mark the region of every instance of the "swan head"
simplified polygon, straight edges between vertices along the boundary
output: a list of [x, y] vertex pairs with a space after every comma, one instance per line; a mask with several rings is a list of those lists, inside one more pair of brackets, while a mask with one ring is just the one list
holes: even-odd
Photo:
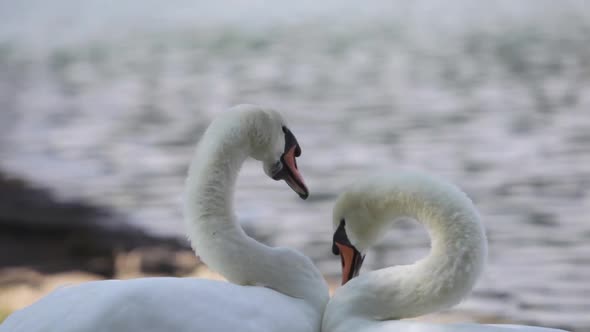
[[247, 115], [247, 120], [254, 129], [249, 132], [251, 155], [254, 159], [262, 161], [264, 172], [275, 181], [284, 180], [302, 199], [306, 199], [309, 195], [309, 191], [297, 166], [296, 158], [300, 156], [302, 151], [297, 139], [293, 133], [289, 128], [280, 114], [274, 110], [264, 109], [254, 105], [240, 105], [235, 108], [245, 110]]
[[387, 195], [383, 192], [387, 179], [376, 176], [356, 183], [338, 197], [333, 210], [333, 226], [334, 232], [332, 249], [333, 255], [340, 255], [342, 266], [342, 285], [359, 274], [366, 252], [371, 245], [376, 242], [386, 233], [389, 217], [384, 206], [388, 204]]
[[382, 219], [374, 208], [374, 203], [370, 198], [374, 196], [371, 191], [363, 190], [365, 188], [356, 188], [358, 190], [352, 189], [340, 195], [334, 207], [333, 214], [333, 224], [334, 230], [332, 250], [334, 255], [340, 255], [342, 266], [342, 283], [343, 285], [351, 279], [357, 276], [362, 266], [366, 251], [370, 245], [376, 241], [381, 231], [381, 225], [385, 224]]

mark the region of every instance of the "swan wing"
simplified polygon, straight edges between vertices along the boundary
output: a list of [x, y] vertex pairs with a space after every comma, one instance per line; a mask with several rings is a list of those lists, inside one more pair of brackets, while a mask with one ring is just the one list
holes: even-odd
[[183, 278], [145, 278], [125, 281], [101, 281], [60, 288], [32, 305], [10, 315], [0, 327], [0, 332], [118, 332], [153, 332], [174, 331], [178, 332], [237, 331], [308, 331], [319, 330], [321, 315], [313, 310], [301, 300], [286, 296], [270, 289], [261, 287], [241, 286], [225, 282], [201, 279]]

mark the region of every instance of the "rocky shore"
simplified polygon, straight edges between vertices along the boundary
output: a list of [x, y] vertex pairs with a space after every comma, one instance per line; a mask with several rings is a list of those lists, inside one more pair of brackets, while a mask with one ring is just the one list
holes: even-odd
[[28, 305], [58, 286], [108, 278], [129, 278], [154, 275], [185, 276], [193, 274], [203, 275], [202, 266], [186, 241], [152, 235], [125, 223], [124, 217], [112, 211], [77, 201], [62, 202], [55, 198], [49, 190], [36, 188], [25, 181], [0, 173], [0, 320], [8, 313]]

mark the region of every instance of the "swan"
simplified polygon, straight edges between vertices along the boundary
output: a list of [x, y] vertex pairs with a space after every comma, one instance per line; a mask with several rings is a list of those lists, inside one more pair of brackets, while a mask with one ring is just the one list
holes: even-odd
[[297, 251], [291, 249], [266, 246], [247, 236], [237, 222], [232, 210], [232, 194], [238, 173], [243, 162], [249, 157], [262, 161], [264, 172], [275, 180], [284, 180], [303, 199], [307, 198], [308, 190], [298, 169], [295, 158], [301, 154], [301, 149], [296, 139], [278, 112], [251, 105], [239, 105], [213, 120], [200, 140], [190, 166], [186, 182], [184, 211], [186, 224], [191, 244], [202, 260], [212, 269], [222, 274], [229, 282], [190, 278], [146, 278], [123, 281], [115, 280], [91, 282], [58, 289], [30, 306], [14, 313], [0, 327], [0, 332], [72, 332], [76, 331], [95, 332], [140, 332], [251, 331], [320, 331], [323, 310], [329, 299], [327, 284], [310, 259]]
[[[423, 332], [477, 331], [496, 332], [526, 331], [533, 332], [557, 332], [562, 330], [515, 325], [451, 324], [436, 324], [398, 320], [419, 316], [455, 305], [470, 292], [483, 269], [487, 259], [487, 238], [478, 212], [469, 198], [460, 190], [453, 185], [429, 175], [415, 172], [401, 172], [394, 174], [378, 174], [359, 180], [338, 197], [333, 210], [333, 222], [334, 232], [332, 250], [335, 255], [340, 255], [342, 264], [342, 286], [336, 291], [325, 309], [321, 332], [391, 332], [400, 331]], [[393, 223], [403, 218], [415, 220], [424, 225], [431, 239], [431, 249], [429, 255], [413, 264], [390, 267], [358, 275], [364, 259], [366, 250], [382, 236]]]

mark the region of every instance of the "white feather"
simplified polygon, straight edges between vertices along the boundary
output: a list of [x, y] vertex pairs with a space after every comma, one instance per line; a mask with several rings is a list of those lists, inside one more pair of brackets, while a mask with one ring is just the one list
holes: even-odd
[[295, 250], [268, 247], [248, 237], [237, 223], [232, 208], [232, 195], [237, 174], [244, 160], [250, 156], [262, 161], [266, 171], [280, 156], [284, 147], [283, 120], [277, 112], [250, 105], [241, 105], [214, 120], [201, 139], [190, 168], [186, 184], [185, 218], [191, 243], [202, 260], [233, 283], [191, 278], [148, 278], [124, 281], [102, 281], [61, 288], [32, 305], [9, 316], [0, 327], [0, 332], [125, 332], [265, 331], [305, 332], [320, 330], [322, 313], [328, 300], [328, 290], [325, 281], [310, 259]]
[[435, 324], [398, 320], [419, 316], [455, 305], [471, 291], [485, 264], [487, 255], [487, 241], [484, 228], [477, 211], [470, 199], [460, 190], [451, 184], [428, 175], [416, 173], [400, 173], [373, 176], [359, 181], [339, 197], [334, 209], [333, 222], [336, 228], [344, 218], [346, 232], [352, 245], [362, 252], [379, 239], [395, 221], [408, 217], [423, 224], [431, 237], [431, 249], [428, 256], [411, 265], [395, 266], [365, 273], [353, 279], [337, 290], [325, 309], [322, 332], [448, 332], [452, 331], [471, 332], [481, 331], [494, 332], [528, 331], [533, 332], [554, 332], [562, 330], [512, 325], [452, 324]]

